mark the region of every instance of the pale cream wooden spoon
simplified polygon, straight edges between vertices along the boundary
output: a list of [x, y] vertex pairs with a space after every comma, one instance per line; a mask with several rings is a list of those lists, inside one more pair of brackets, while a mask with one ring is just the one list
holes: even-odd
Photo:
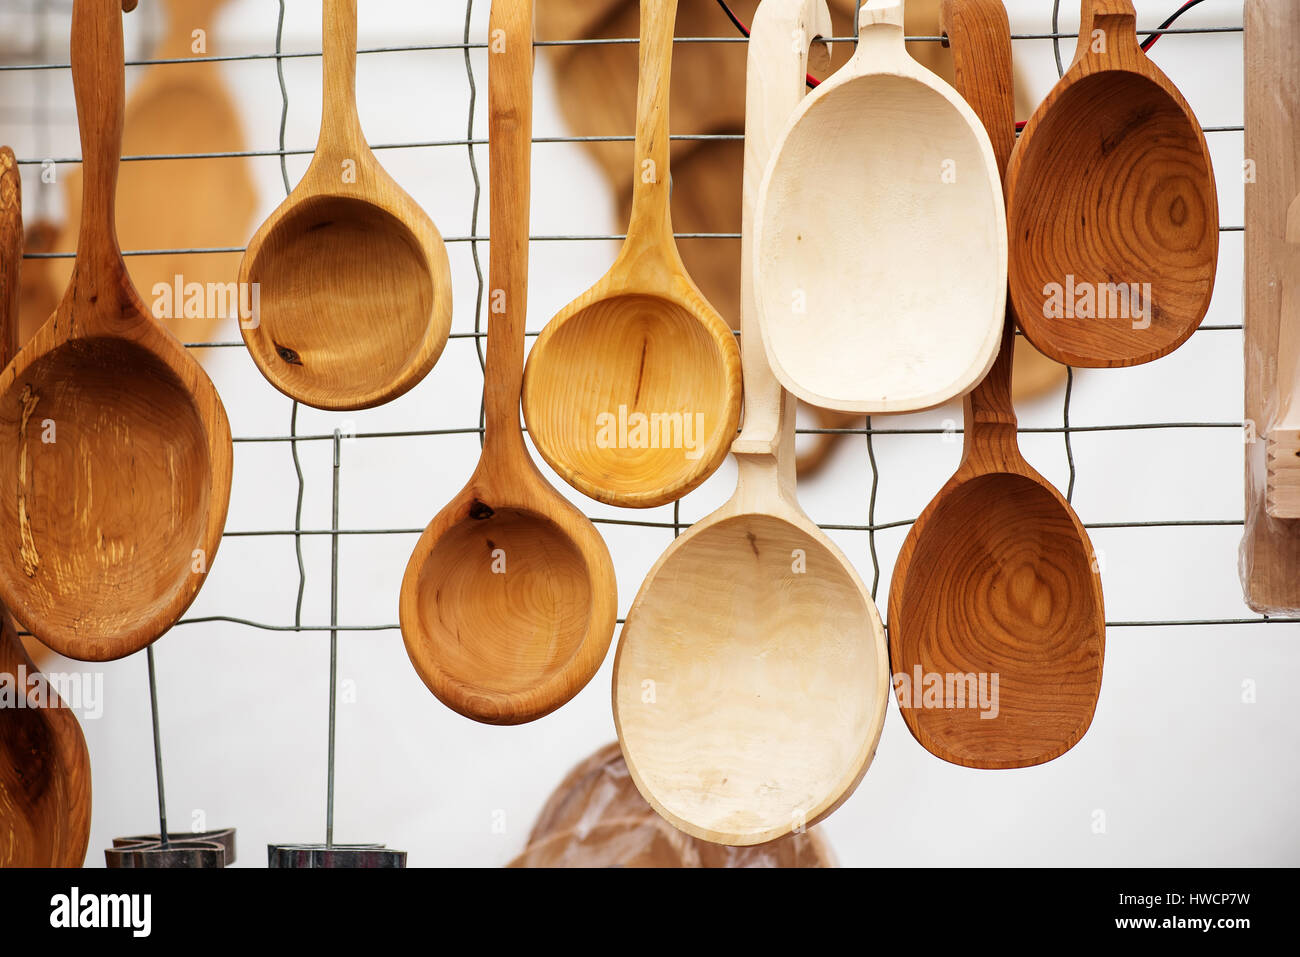
[[[724, 845], [751, 845], [774, 840], [824, 818], [854, 791], [876, 751], [888, 700], [888, 659], [883, 626], [869, 592], [847, 559], [798, 506], [795, 491], [792, 398], [781, 390], [766, 366], [753, 322], [751, 256], [743, 256], [741, 309], [746, 388], [746, 427], [732, 447], [740, 469], [738, 489], [729, 502], [678, 538], [653, 567], [630, 610], [619, 641], [613, 687], [615, 721], [630, 774], [647, 801], [672, 824], [696, 837]], [[751, 242], [755, 186], [781, 126], [803, 97], [809, 40], [832, 34], [825, 0], [766, 0], [755, 15], [749, 51], [743, 244]]]
[[[905, 52], [902, 0], [870, 0], [860, 9], [856, 55], [804, 101], [782, 134], [759, 194], [753, 247], [757, 316], [768, 361], [781, 384], [803, 401], [822, 408], [870, 414], [918, 411], [968, 393], [990, 369], [998, 350], [1005, 311], [1008, 246], [1002, 186], [989, 137], [968, 104], [948, 85]], [[934, 281], [935, 264], [942, 264], [942, 281]]]

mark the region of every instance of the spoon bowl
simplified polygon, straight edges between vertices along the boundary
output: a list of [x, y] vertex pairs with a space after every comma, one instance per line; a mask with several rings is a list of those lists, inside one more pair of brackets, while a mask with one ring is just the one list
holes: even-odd
[[1217, 266], [1219, 238], [1218, 202], [1210, 155], [1201, 127], [1180, 93], [1138, 47], [1132, 0], [1083, 0], [1080, 40], [1074, 63], [1027, 123], [1006, 171], [1010, 243], [1010, 292], [1022, 330], [1040, 351], [1061, 363], [1078, 367], [1120, 367], [1148, 362], [1172, 352], [1194, 332], [1210, 306]]
[[379, 164], [362, 133], [356, 103], [357, 0], [326, 0], [324, 7], [324, 107], [320, 137], [311, 163], [301, 182], [251, 239], [240, 269], [241, 288], [259, 290], [258, 315], [240, 326], [251, 357], [268, 381], [287, 396], [322, 410], [344, 411], [375, 407], [405, 394], [425, 377], [442, 353], [451, 328], [450, 266], [445, 246], [431, 219]]

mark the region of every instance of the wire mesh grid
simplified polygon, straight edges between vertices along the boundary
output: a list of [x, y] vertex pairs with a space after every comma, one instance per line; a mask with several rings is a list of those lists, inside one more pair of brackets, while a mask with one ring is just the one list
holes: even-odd
[[[395, 621], [338, 621], [338, 542], [345, 536], [411, 536], [423, 531], [418, 527], [341, 527], [337, 518], [340, 439], [370, 440], [475, 435], [482, 441], [484, 422], [481, 404], [476, 421], [452, 428], [332, 432], [299, 430], [299, 405], [293, 404], [286, 430], [271, 434], [235, 435], [234, 443], [286, 445], [286, 469], [291, 463], [297, 479], [297, 504], [292, 528], [227, 529], [224, 538], [292, 538], [297, 556], [298, 588], [292, 622], [259, 621], [234, 613], [186, 616], [178, 625], [218, 622], [265, 631], [321, 633], [392, 631], [399, 628]], [[443, 241], [468, 247], [477, 280], [474, 331], [452, 331], [451, 339], [474, 340], [481, 369], [483, 364], [485, 274], [482, 259], [489, 237], [479, 230], [483, 187], [475, 148], [487, 146], [486, 132], [476, 128], [475, 107], [486, 79], [471, 54], [489, 46], [473, 29], [476, 8], [486, 7], [489, 0], [465, 0], [464, 32], [459, 41], [404, 45], [362, 46], [358, 55], [417, 52], [459, 55], [464, 62], [467, 121], [463, 138], [371, 143], [374, 150], [463, 149], [474, 187], [471, 218], [463, 231], [448, 230]], [[799, 426], [798, 435], [841, 433], [863, 443], [869, 465], [866, 522], [818, 522], [825, 530], [866, 533], [867, 553], [852, 556], [861, 569], [870, 563], [872, 592], [878, 602], [883, 563], [877, 533], [910, 527], [915, 517], [878, 520], [882, 474], [877, 461], [878, 443], [902, 437], [961, 434], [960, 427], [932, 427], [869, 417], [863, 426], [831, 429]], [[274, 61], [282, 109], [276, 149], [123, 155], [122, 162], [238, 157], [278, 159], [286, 195], [292, 188], [288, 158], [312, 154], [310, 148], [292, 148], [285, 143], [290, 97], [284, 71], [285, 60], [322, 57], [320, 50], [288, 51], [284, 50], [285, 0], [280, 0], [273, 48], [264, 52], [193, 57], [185, 60], [151, 59], [128, 50], [128, 65], [204, 62]], [[1020, 435], [1058, 436], [1068, 469], [1067, 498], [1073, 501], [1078, 474], [1073, 438], [1091, 433], [1174, 431], [1193, 438], [1199, 433], [1243, 430], [1240, 420], [1077, 423], [1071, 419], [1076, 375], [1068, 369], [1058, 424], [1021, 426]], [[299, 448], [308, 442], [333, 444], [334, 522], [326, 528], [303, 527], [303, 500], [306, 484]], [[333, 546], [329, 623], [312, 620], [303, 607], [308, 578], [302, 547], [304, 538], [330, 536]], [[1260, 624], [1298, 619], [1246, 615], [1231, 617], [1149, 617], [1107, 621], [1107, 629]], [[1133, 521], [1084, 521], [1088, 530], [1242, 527], [1243, 519], [1235, 517]], [[49, 58], [47, 44], [6, 49], [0, 71], [67, 71], [71, 65]], [[688, 527], [679, 501], [672, 506], [671, 519], [655, 520], [624, 516], [589, 515], [596, 526], [670, 530], [675, 536]], [[1051, 41], [1058, 75], [1063, 74], [1062, 46], [1074, 41], [1077, 34], [1060, 29], [1057, 0], [1047, 32], [1012, 31], [1015, 42]], [[1243, 33], [1238, 23], [1141, 30], [1144, 36], [1177, 36]], [[529, 237], [536, 244], [618, 241], [622, 233], [548, 233]], [[126, 257], [175, 253], [212, 254], [242, 252], [244, 247], [216, 246], [195, 248], [123, 250]], [[534, 136], [534, 143], [632, 142], [632, 134], [589, 136]], [[638, 43], [636, 38], [537, 41], [537, 47]], [[677, 44], [745, 44], [743, 36], [677, 37]], [[674, 141], [740, 141], [742, 134], [674, 133]], [[71, 3], [45, 4], [33, 0], [32, 17], [67, 16]], [[242, 340], [187, 341], [192, 350], [243, 349]], [[677, 232], [677, 239], [715, 241], [739, 239], [734, 232]], [[1196, 336], [1240, 333], [1243, 327], [1240, 322], [1201, 325]], [[37, 166], [50, 162], [38, 141], [36, 155], [19, 156], [20, 166]], [[1242, 124], [1202, 126], [1207, 135], [1241, 134]], [[28, 253], [26, 258], [70, 258], [72, 252]], [[909, 41], [941, 43], [940, 36], [909, 36]], [[79, 156], [53, 157], [55, 164], [78, 164]], [[1221, 225], [1222, 233], [1242, 233], [1243, 225]], [[855, 37], [832, 37], [833, 42], [853, 44]], [[525, 333], [531, 339], [541, 331], [534, 328]]]

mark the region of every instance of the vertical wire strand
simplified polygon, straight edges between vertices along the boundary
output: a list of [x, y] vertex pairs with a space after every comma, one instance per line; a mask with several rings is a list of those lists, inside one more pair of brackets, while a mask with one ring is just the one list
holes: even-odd
[[160, 843], [165, 849], [169, 845], [165, 797], [163, 766], [161, 747], [160, 725], [154, 652], [152, 644], [146, 647], [153, 740], [160, 829]]
[[337, 694], [338, 652], [338, 637], [339, 523], [341, 452], [341, 431], [336, 428], [334, 432], [333, 445], [331, 562], [329, 705], [328, 730], [326, 842], [327, 847], [333, 847], [334, 821]]
[[479, 414], [479, 438], [481, 448], [485, 438], [486, 412], [486, 367], [482, 331], [482, 314], [485, 289], [485, 281], [478, 246], [478, 230], [482, 193], [482, 188], [475, 151], [475, 120], [477, 97], [477, 88], [470, 49], [471, 28], [474, 5], [472, 0], [466, 0], [466, 12], [463, 37], [463, 52], [469, 91], [468, 118], [466, 135], [469, 166], [474, 187], [470, 234], [470, 249], [477, 282], [476, 305], [474, 316], [474, 341], [481, 372], [484, 376], [484, 393], [481, 398]]
[[[1066, 386], [1063, 403], [1063, 439], [1068, 467], [1068, 482], [1066, 496], [1066, 501], [1072, 504], [1077, 478], [1077, 470], [1073, 453], [1070, 420], [1070, 412], [1074, 382], [1074, 368], [1066, 365]], [[1063, 77], [1065, 71], [1062, 56], [1059, 24], [1060, 0], [1054, 0], [1052, 18], [1053, 49], [1059, 79]]]

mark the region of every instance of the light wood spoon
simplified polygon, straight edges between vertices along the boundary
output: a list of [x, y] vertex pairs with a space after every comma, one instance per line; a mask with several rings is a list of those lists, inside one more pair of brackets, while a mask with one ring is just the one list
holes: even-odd
[[1219, 241], [1218, 201], [1210, 156], [1200, 124], [1177, 89], [1139, 48], [1132, 0], [1082, 0], [1080, 37], [1073, 64], [1029, 120], [1011, 158], [1006, 179], [1010, 238], [1010, 290], [1020, 327], [1035, 346], [1047, 356], [1070, 366], [1117, 367], [1146, 363], [1170, 353], [1192, 335], [1209, 308], [1215, 282]]
[[[913, 526], [898, 557], [892, 580], [889, 608], [891, 664], [907, 728], [927, 750], [952, 763], [977, 768], [1020, 768], [1047, 762], [1073, 747], [1091, 723], [1101, 685], [1105, 632], [1102, 590], [1087, 533], [1064, 498], [1022, 458], [1017, 445], [1017, 422], [1009, 391], [1015, 318], [1008, 313], [999, 357], [988, 377], [966, 398], [964, 451], [959, 469]], [[1015, 136], [1009, 23], [1001, 0], [944, 0], [941, 12], [956, 64], [958, 87], [988, 126], [1000, 164], [1010, 155]]]
[[741, 408], [741, 362], [733, 331], [705, 299], [686, 272], [674, 240], [670, 211], [669, 86], [677, 0], [644, 0], [641, 4], [640, 70], [633, 210], [626, 240], [618, 258], [605, 277], [551, 320], [533, 345], [524, 382], [523, 407], [530, 434], [540, 454], [565, 481], [592, 498], [613, 505], [642, 508], [673, 502], [699, 485], [720, 466], [735, 435]]
[[[742, 325], [746, 387], [745, 428], [733, 446], [739, 469], [738, 489], [729, 502], [678, 538], [650, 571], [627, 617], [617, 648], [613, 688], [615, 722], [630, 774], [644, 797], [667, 820], [690, 835], [720, 844], [751, 845], [774, 840], [824, 818], [853, 792], [875, 752], [887, 707], [889, 675], [884, 631], [870, 594], [843, 554], [799, 508], [795, 492], [792, 398], [781, 390], [766, 367], [753, 320], [753, 274], [742, 264]], [[832, 32], [825, 0], [765, 0], [755, 15], [749, 49], [743, 244], [751, 242], [755, 186], [781, 127], [804, 96], [808, 42]]]
[[[65, 708], [52, 688], [43, 702], [37, 697], [35, 707], [28, 693], [31, 680], [41, 680], [36, 666], [25, 651], [12, 618], [0, 608], [0, 681], [10, 682], [14, 698], [0, 705], [0, 867], [81, 867], [89, 841], [91, 797], [89, 757], [80, 725], [72, 712]], [[17, 350], [19, 281], [24, 239], [21, 204], [21, 180], [13, 152], [6, 146], [0, 149], [0, 366], [7, 365]], [[16, 696], [27, 698], [20, 707]]]
[[487, 343], [485, 394], [486, 424], [483, 455], [467, 486], [428, 524], [407, 565], [400, 597], [400, 623], [407, 651], [422, 680], [441, 701], [466, 717], [491, 724], [518, 724], [542, 717], [571, 699], [595, 675], [608, 649], [616, 618], [616, 584], [612, 562], [603, 540], [582, 513], [549, 486], [527, 454], [518, 414], [526, 321], [532, 119], [533, 0], [493, 0], [490, 29], [504, 44], [489, 54], [491, 265], [492, 306]]
[[1300, 195], [1296, 195], [1288, 209], [1286, 219], [1286, 243], [1291, 251], [1292, 268], [1283, 273], [1277, 356], [1277, 391], [1281, 398], [1274, 422], [1267, 435], [1267, 477], [1266, 511], [1271, 517], [1283, 519], [1300, 519]]
[[362, 132], [356, 104], [357, 0], [324, 0], [324, 102], [321, 132], [313, 159], [301, 182], [251, 239], [240, 269], [240, 283], [260, 284], [260, 321], [240, 322], [244, 340], [262, 375], [285, 395], [317, 408], [338, 411], [371, 408], [401, 396], [420, 382], [437, 361], [449, 336], [452, 309], [450, 267], [445, 245], [430, 218], [378, 163]]
[[[1007, 237], [1001, 184], [987, 134], [960, 95], [905, 52], [902, 0], [869, 0], [859, 11], [859, 41], [855, 56], [805, 100], [783, 132], [759, 193], [754, 242], [757, 316], [768, 360], [781, 385], [809, 404], [844, 412], [889, 413], [927, 409], [969, 391], [992, 366], [1005, 313]], [[943, 263], [943, 281], [934, 281], [933, 269]]]
[[0, 525], [6, 537], [0, 550], [0, 599], [41, 642], [69, 657], [99, 661], [117, 659], [145, 647], [171, 627], [198, 594], [220, 544], [231, 488], [232, 446], [227, 416], [212, 383], [182, 345], [150, 314], [127, 275], [115, 232], [114, 197], [123, 125], [124, 63], [121, 9], [98, 0], [76, 0], [72, 18], [72, 69], [82, 147], [85, 184], [76, 264], [69, 287], [56, 312], [0, 376], [0, 470]]

